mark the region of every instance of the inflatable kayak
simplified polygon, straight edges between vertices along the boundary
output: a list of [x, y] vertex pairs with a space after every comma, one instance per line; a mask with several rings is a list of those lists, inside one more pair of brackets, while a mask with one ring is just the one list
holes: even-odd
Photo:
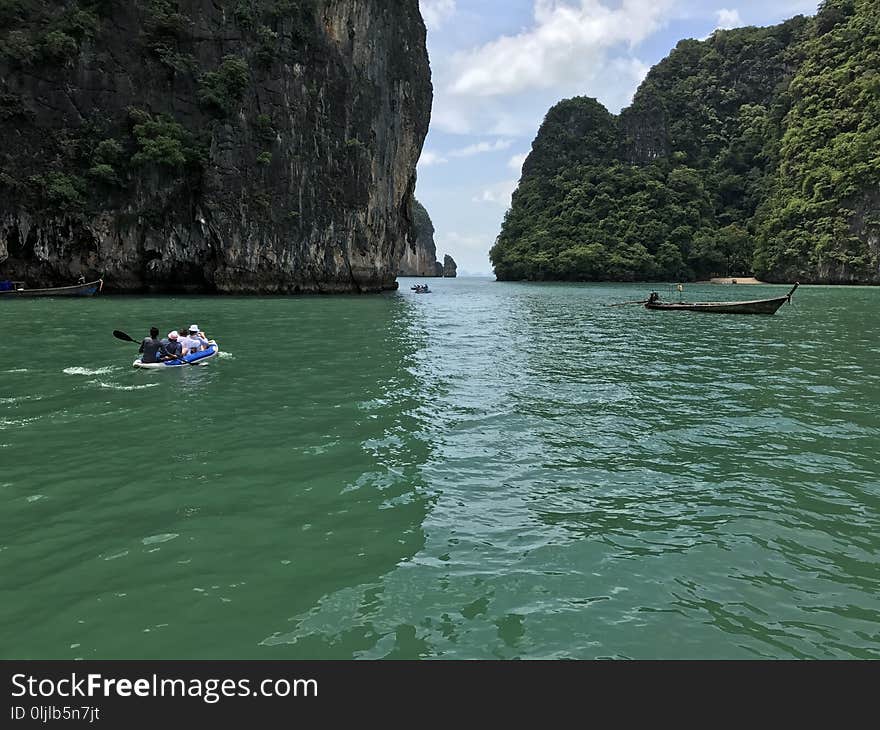
[[218, 355], [219, 351], [219, 345], [212, 340], [208, 349], [186, 355], [179, 359], [154, 363], [143, 363], [140, 359], [133, 361], [133, 366], [137, 368], [148, 369], [155, 369], [176, 368], [207, 365], [210, 360]]

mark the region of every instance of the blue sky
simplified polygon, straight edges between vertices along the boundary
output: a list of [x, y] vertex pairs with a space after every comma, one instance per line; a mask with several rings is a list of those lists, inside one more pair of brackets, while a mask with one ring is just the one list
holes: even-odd
[[429, 211], [435, 226], [438, 255], [452, 254], [464, 274], [488, 275], [491, 271], [488, 255], [520, 175], [520, 167], [547, 110], [559, 100], [580, 94], [597, 98], [615, 113], [630, 102], [634, 91], [650, 67], [667, 55], [681, 38], [706, 38], [715, 28], [774, 24], [799, 13], [814, 14], [820, 0], [419, 0], [428, 28], [428, 43], [434, 86], [434, 103], [431, 126], [418, 169], [417, 196]]

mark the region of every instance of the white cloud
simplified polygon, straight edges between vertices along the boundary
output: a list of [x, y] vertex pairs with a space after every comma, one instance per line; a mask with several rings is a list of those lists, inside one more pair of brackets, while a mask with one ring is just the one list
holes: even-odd
[[448, 160], [437, 153], [430, 151], [423, 151], [419, 160], [418, 165], [420, 167], [429, 167], [435, 165], [444, 164], [448, 162]]
[[446, 133], [496, 135], [503, 137], [533, 136], [547, 109], [562, 98], [582, 94], [596, 97], [614, 113], [630, 103], [634, 92], [649, 68], [634, 56], [634, 47], [661, 28], [676, 0], [533, 0], [531, 24], [517, 34], [503, 35], [487, 43], [444, 56], [442, 61], [434, 64], [435, 99], [432, 117], [432, 127]]
[[506, 150], [512, 146], [512, 140], [503, 139], [499, 139], [494, 142], [479, 142], [460, 149], [455, 150], [449, 153], [452, 157], [463, 158], [485, 153]]
[[632, 46], [645, 39], [658, 29], [671, 0], [624, 0], [619, 8], [611, 9], [598, 0], [580, 0], [574, 4], [560, 0], [534, 0], [534, 27], [513, 36], [503, 36], [475, 49], [458, 54], [453, 60], [455, 71], [450, 93], [472, 97], [487, 97], [520, 93], [535, 89], [545, 89], [574, 80], [584, 81], [593, 78], [604, 64], [606, 52], [618, 45]]
[[473, 198], [473, 202], [500, 205], [506, 209], [510, 207], [512, 196], [518, 185], [518, 179], [512, 179], [497, 183], [486, 188], [478, 195]]
[[427, 27], [431, 30], [439, 29], [446, 21], [456, 13], [456, 0], [420, 0], [420, 8]]
[[737, 9], [728, 9], [724, 8], [717, 11], [717, 29], [730, 29], [744, 26], [744, 23]]

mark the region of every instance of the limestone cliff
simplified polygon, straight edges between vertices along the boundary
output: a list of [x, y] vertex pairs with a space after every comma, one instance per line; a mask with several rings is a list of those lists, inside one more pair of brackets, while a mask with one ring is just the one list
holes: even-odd
[[613, 116], [595, 99], [580, 97], [563, 101], [548, 112], [523, 168], [522, 177], [491, 256], [499, 280], [681, 280], [754, 275], [765, 281], [834, 284], [880, 284], [880, 84], [876, 71], [880, 66], [880, 4], [875, 0], [823, 0], [816, 17], [796, 17], [776, 26], [717, 31], [705, 40], [684, 40], [645, 76], [630, 107]]
[[398, 275], [412, 277], [438, 277], [443, 275], [443, 265], [437, 261], [434, 237], [435, 230], [428, 212], [418, 201], [414, 199], [413, 208], [413, 227], [412, 236], [409, 244], [405, 249], [399, 265]]
[[181, 290], [233, 293], [364, 292], [396, 287], [395, 277], [411, 226], [415, 167], [428, 126], [432, 94], [423, 23], [416, 0], [70, 0], [46, 4], [36, 0], [5, 0], [0, 6], [0, 270], [0, 278], [24, 279], [30, 286], [68, 284], [82, 272], [89, 278], [102, 273], [110, 291]]
[[443, 276], [447, 278], [457, 278], [457, 264], [451, 256], [447, 254], [444, 258], [443, 269]]

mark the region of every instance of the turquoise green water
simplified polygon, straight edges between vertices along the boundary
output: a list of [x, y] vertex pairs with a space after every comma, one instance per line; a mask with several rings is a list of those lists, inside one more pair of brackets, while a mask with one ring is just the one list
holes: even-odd
[[[633, 658], [880, 657], [880, 289], [806, 287], [775, 318], [715, 316], [599, 306], [645, 296], [646, 286], [497, 284], [486, 280], [434, 281], [430, 297], [413, 295], [404, 279], [401, 292], [380, 297], [263, 299], [149, 298], [0, 302], [0, 658]], [[154, 322], [165, 330], [196, 321], [222, 345], [223, 357], [207, 367], [156, 373], [132, 370], [135, 349], [109, 336], [117, 328], [140, 338]], [[693, 298], [769, 296], [786, 288], [694, 287]]]

